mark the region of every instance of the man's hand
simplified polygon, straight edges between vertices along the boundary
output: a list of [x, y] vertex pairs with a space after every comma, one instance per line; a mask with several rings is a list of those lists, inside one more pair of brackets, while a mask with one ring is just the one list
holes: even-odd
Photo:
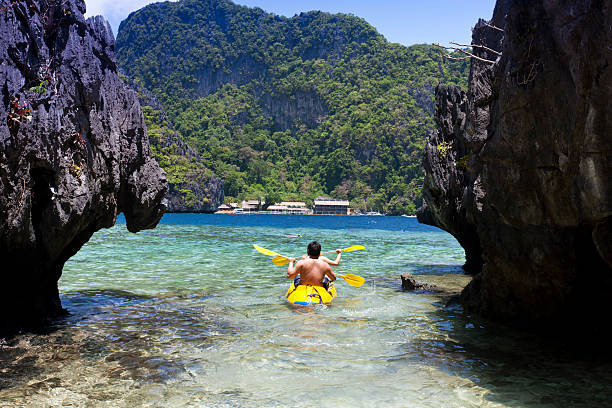
[[340, 249], [336, 249], [335, 251], [337, 254], [337, 256], [335, 260], [333, 261], [328, 261], [328, 264], [331, 266], [338, 266], [341, 258], [341, 254], [342, 250]]
[[289, 262], [287, 270], [287, 278], [292, 278], [296, 276], [297, 274], [296, 268], [294, 265], [296, 258], [288, 258], [289, 260]]

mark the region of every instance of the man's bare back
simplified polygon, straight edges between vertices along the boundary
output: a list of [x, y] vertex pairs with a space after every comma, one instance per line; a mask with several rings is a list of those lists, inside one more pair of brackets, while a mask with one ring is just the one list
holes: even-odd
[[325, 276], [328, 276], [332, 281], [336, 279], [335, 275], [331, 269], [328, 263], [327, 263], [321, 259], [316, 259], [308, 258], [299, 261], [296, 265], [295, 268], [301, 279], [301, 284], [321, 285]]
[[[326, 275], [331, 281], [335, 281], [337, 277], [331, 269], [330, 265], [335, 266], [339, 264], [341, 255], [341, 251], [337, 250], [338, 255], [335, 261], [331, 261], [325, 257], [319, 257], [320, 251], [320, 245], [315, 241], [310, 244], [308, 249], [309, 255], [304, 257], [294, 265], [296, 258], [291, 258], [287, 273], [287, 278], [293, 278], [300, 274], [300, 284], [307, 284], [321, 286]], [[314, 245], [314, 250], [310, 247]]]

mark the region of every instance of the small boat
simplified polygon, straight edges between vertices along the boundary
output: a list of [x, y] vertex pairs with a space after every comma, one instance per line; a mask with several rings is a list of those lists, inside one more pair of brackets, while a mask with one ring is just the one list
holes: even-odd
[[366, 213], [367, 216], [383, 216], [386, 215], [379, 212], [371, 211]]
[[329, 287], [327, 290], [322, 286], [304, 285], [299, 285], [295, 287], [293, 282], [287, 292], [286, 297], [289, 302], [296, 305], [302, 305], [325, 304], [330, 303], [337, 295], [337, 293], [333, 282], [330, 282]]

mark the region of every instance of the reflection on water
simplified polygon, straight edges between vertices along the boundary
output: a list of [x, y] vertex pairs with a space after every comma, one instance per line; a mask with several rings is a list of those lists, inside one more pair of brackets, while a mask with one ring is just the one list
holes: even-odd
[[[157, 229], [136, 235], [125, 233], [123, 225], [100, 232], [66, 267], [61, 281], [62, 303], [72, 314], [43, 335], [23, 335], [2, 344], [0, 355], [0, 406], [58, 406], [65, 405], [101, 407], [163, 406], [278, 407], [292, 406], [385, 407], [517, 407], [606, 406], [612, 370], [609, 363], [573, 358], [530, 336], [485, 323], [463, 313], [459, 305], [446, 306], [448, 299], [470, 280], [461, 273], [462, 252], [447, 234], [415, 224], [413, 219], [397, 218], [398, 225], [342, 226], [342, 218], [310, 218], [309, 228], [300, 228], [303, 240], [289, 240], [281, 218], [248, 220], [255, 225], [227, 226], [227, 218], [186, 224], [184, 215]], [[339, 296], [332, 305], [309, 308], [289, 306], [282, 297], [287, 285], [283, 270], [250, 248], [253, 242], [284, 253], [298, 255], [313, 236], [324, 241], [324, 249], [364, 243], [368, 250], [344, 255], [338, 272], [362, 275], [368, 280], [361, 289], [338, 283]], [[411, 272], [418, 281], [439, 286], [437, 292], [402, 292], [398, 274]], [[377, 217], [391, 223], [391, 217]]]

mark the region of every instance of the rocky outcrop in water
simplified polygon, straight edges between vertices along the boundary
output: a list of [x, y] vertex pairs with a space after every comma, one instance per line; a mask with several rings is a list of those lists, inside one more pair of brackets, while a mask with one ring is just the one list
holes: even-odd
[[[480, 20], [473, 32], [473, 43], [501, 52], [501, 56], [483, 48], [474, 48], [476, 55], [495, 63], [473, 60], [467, 93], [452, 87], [437, 87], [436, 118], [439, 128], [432, 136], [425, 150], [426, 185], [424, 191], [428, 208], [421, 210], [420, 218], [451, 232], [466, 250], [466, 269], [477, 275], [463, 292], [462, 299], [468, 309], [493, 318], [528, 325], [561, 325], [571, 321], [588, 329], [593, 320], [607, 317], [610, 307], [607, 298], [612, 289], [612, 138], [612, 1], [548, 1], [524, 2], [499, 0], [490, 24]], [[502, 32], [490, 26], [503, 27]]]
[[133, 232], [155, 226], [166, 208], [162, 201], [167, 189], [165, 174], [150, 156], [147, 134], [140, 106], [135, 94], [124, 86], [116, 72], [113, 34], [107, 22], [101, 16], [84, 20], [85, 3], [79, 0], [37, 1], [2, 2], [0, 10], [0, 200], [0, 256], [3, 265], [0, 271], [0, 332], [17, 327], [34, 326], [62, 312], [57, 285], [64, 264], [98, 229], [112, 226], [119, 211], [125, 214], [128, 229]]
[[417, 282], [414, 278], [412, 274], [408, 273], [405, 273], [400, 276], [402, 289], [406, 291], [424, 290], [425, 291], [433, 291], [437, 290], [436, 286], [425, 283]]

